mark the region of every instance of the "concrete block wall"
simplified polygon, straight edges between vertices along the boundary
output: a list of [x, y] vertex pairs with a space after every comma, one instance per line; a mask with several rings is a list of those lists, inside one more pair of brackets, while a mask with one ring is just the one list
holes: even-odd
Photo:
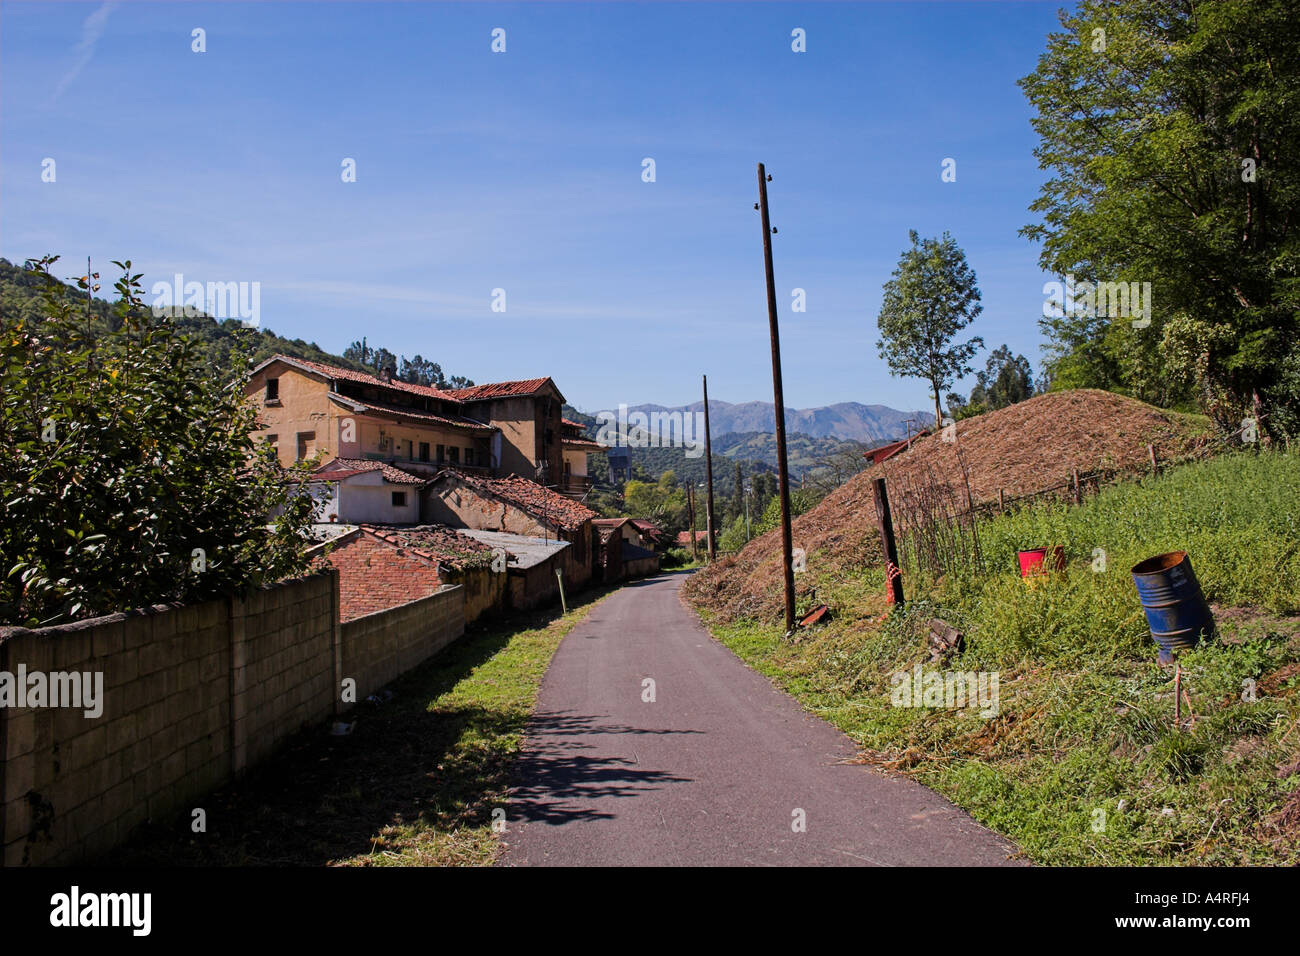
[[507, 573], [494, 571], [489, 567], [477, 567], [456, 571], [444, 572], [443, 579], [446, 583], [463, 585], [465, 624], [471, 624], [484, 614], [499, 614], [507, 609], [509, 599]]
[[73, 863], [93, 858], [123, 841], [138, 823], [183, 809], [270, 751], [287, 736], [335, 711], [339, 643], [337, 575], [329, 572], [253, 591], [242, 597], [185, 606], [170, 605], [37, 630], [0, 628], [0, 671], [103, 673], [103, 714], [91, 718], [72, 708], [0, 708], [0, 860], [5, 866]]
[[316, 586], [280, 590], [260, 589], [231, 602], [230, 635], [232, 669], [230, 675], [232, 710], [231, 729], [233, 773], [238, 773], [267, 756], [282, 741], [305, 727], [327, 720], [336, 711], [335, 648], [338, 615], [337, 574], [329, 573], [302, 579]]
[[349, 678], [356, 680], [358, 702], [425, 660], [462, 635], [465, 627], [465, 603], [463, 585], [447, 586], [436, 594], [400, 606], [347, 621], [341, 625], [341, 662], [340, 681]]

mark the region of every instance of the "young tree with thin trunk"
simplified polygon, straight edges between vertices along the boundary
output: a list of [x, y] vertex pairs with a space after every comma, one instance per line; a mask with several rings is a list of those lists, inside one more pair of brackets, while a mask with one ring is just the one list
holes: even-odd
[[881, 357], [887, 361], [892, 375], [923, 378], [931, 385], [936, 425], [943, 420], [939, 396], [957, 379], [973, 371], [968, 362], [984, 344], [979, 335], [957, 345], [952, 340], [982, 312], [975, 274], [966, 261], [965, 255], [946, 231], [940, 239], [921, 240], [915, 230], [910, 231], [911, 248], [905, 251], [885, 288], [878, 323], [882, 338], [876, 343]]

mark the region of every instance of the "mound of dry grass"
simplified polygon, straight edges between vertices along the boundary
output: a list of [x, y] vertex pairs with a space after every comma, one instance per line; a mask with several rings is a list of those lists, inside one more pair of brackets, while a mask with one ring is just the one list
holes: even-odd
[[[918, 439], [911, 449], [858, 474], [792, 523], [793, 544], [829, 567], [856, 569], [881, 562], [872, 485], [874, 478], [884, 476], [891, 485], [932, 474], [965, 488], [958, 450], [965, 464], [974, 503], [997, 501], [999, 489], [1012, 498], [1065, 482], [1076, 468], [1082, 473], [1100, 470], [1144, 470], [1149, 468], [1148, 443], [1163, 461], [1185, 457], [1205, 441], [1204, 427], [1196, 418], [1163, 411], [1138, 400], [1099, 390], [1081, 389], [1047, 394], [956, 424], [957, 441], [945, 441], [937, 434]], [[773, 619], [781, 615], [780, 529], [752, 540], [740, 553], [694, 575], [683, 590], [687, 599], [715, 613], [723, 621], [739, 618]]]

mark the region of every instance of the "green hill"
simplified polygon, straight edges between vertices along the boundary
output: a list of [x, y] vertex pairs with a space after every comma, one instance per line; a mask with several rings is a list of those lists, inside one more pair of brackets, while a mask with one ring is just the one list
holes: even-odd
[[[239, 340], [251, 347], [254, 362], [259, 362], [277, 353], [362, 371], [366, 370], [361, 364], [328, 352], [317, 345], [300, 339], [290, 340], [276, 334], [269, 329], [250, 329], [233, 319], [219, 321], [207, 315], [192, 316], [174, 315], [174, 323], [199, 342], [207, 353], [210, 367], [224, 373], [232, 369], [231, 352]], [[20, 319], [39, 321], [45, 313], [43, 293], [45, 282], [40, 275], [0, 258], [0, 324], [7, 325]], [[104, 299], [92, 296], [89, 308], [92, 323], [114, 328], [118, 324], [113, 305]], [[84, 305], [88, 294], [66, 283], [64, 294], [70, 300]], [[75, 270], [71, 263], [59, 262], [53, 268], [54, 274]], [[107, 288], [111, 288], [111, 279], [104, 273], [100, 281]]]

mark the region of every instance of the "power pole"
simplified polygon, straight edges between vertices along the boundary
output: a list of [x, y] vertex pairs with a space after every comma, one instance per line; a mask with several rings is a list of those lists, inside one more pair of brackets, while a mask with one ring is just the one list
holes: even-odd
[[789, 482], [784, 416], [784, 408], [777, 307], [771, 245], [772, 229], [770, 225], [766, 184], [768, 177], [763, 163], [759, 163], [757, 168], [765, 266], [772, 359], [775, 417], [782, 533], [786, 634], [795, 630], [795, 602]]
[[716, 559], [716, 546], [714, 532], [714, 492], [711, 447], [711, 438], [707, 386], [707, 375], [703, 375], [704, 412], [705, 420], [707, 492], [706, 515], [707, 549], [710, 564]]
[[751, 540], [749, 506], [749, 498], [752, 488], [748, 484], [743, 489], [745, 510], [746, 532], [746, 544]]

